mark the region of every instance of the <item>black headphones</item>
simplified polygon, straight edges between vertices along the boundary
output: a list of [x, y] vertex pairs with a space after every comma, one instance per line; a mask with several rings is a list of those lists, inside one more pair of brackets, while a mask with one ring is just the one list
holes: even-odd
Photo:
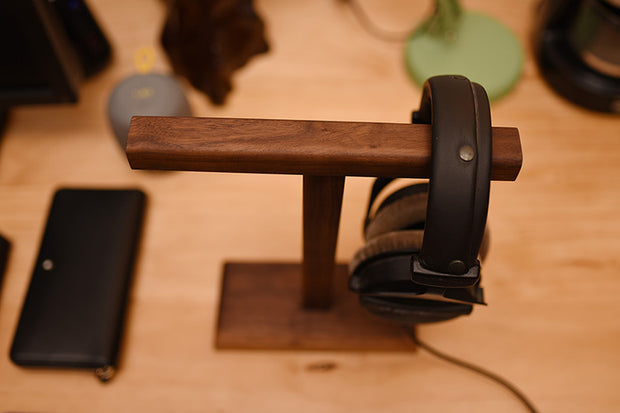
[[405, 187], [389, 195], [377, 208], [374, 204], [378, 196], [393, 178], [377, 178], [372, 188], [364, 225], [365, 244], [355, 255], [349, 265], [350, 274], [349, 288], [360, 295], [360, 302], [370, 313], [401, 323], [415, 324], [442, 321], [471, 313], [474, 304], [484, 304], [483, 291], [480, 285], [480, 262], [478, 258], [485, 230], [489, 198], [492, 145], [489, 101], [483, 87], [461, 76], [436, 76], [425, 82], [419, 111], [413, 113], [412, 123], [432, 124], [431, 171], [429, 182]]

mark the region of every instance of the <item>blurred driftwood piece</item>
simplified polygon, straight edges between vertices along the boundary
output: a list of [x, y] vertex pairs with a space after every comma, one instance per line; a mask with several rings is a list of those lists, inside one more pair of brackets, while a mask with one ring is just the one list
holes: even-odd
[[214, 104], [223, 104], [228, 93], [232, 89], [231, 80], [233, 72], [246, 64], [252, 56], [268, 51], [268, 45], [264, 37], [264, 24], [254, 9], [252, 0], [168, 0], [168, 13], [161, 37], [162, 44], [176, 73], [187, 78], [194, 87], [207, 94]]

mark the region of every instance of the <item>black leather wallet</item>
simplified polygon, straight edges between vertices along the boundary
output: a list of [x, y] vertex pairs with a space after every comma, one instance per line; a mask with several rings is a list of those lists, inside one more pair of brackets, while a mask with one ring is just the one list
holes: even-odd
[[115, 372], [134, 260], [140, 234], [145, 201], [145, 194], [139, 190], [61, 189], [54, 196], [43, 238], [10, 353], [12, 361], [21, 366], [68, 367], [94, 369], [98, 377], [106, 383]]

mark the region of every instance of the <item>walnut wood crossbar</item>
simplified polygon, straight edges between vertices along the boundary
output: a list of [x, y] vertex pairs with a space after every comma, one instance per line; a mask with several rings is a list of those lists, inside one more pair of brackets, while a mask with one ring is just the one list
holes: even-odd
[[[126, 150], [132, 168], [195, 171], [291, 174], [333, 176], [372, 176], [418, 178], [428, 178], [430, 171], [431, 125], [387, 123], [318, 121], [214, 118], [150, 117], [138, 116], [132, 118]], [[492, 180], [516, 180], [522, 160], [518, 129], [493, 127]]]
[[[316, 313], [307, 311], [291, 312], [289, 299], [276, 304], [277, 297], [288, 298], [301, 292], [301, 306], [306, 310], [331, 308], [333, 292], [334, 263], [345, 176], [372, 176], [412, 178], [427, 178], [430, 172], [431, 138], [431, 125], [355, 122], [137, 116], [132, 118], [126, 149], [127, 157], [132, 168], [141, 169], [282, 174], [303, 174], [303, 262], [300, 269], [289, 264], [253, 264], [226, 266], [224, 276], [217, 340], [217, 347], [224, 348], [370, 349], [405, 349], [408, 345], [398, 330], [378, 345], [374, 320], [360, 321], [359, 310], [349, 305], [341, 314], [351, 314], [353, 318], [347, 322], [338, 317], [324, 316], [322, 322], [334, 325], [332, 331], [343, 331], [339, 338], [315, 334], [322, 329], [288, 329], [284, 327], [315, 322]], [[521, 168], [522, 156], [519, 136], [517, 128], [494, 128], [491, 179], [496, 180], [515, 180]], [[274, 285], [285, 285], [288, 293], [275, 294], [255, 288], [257, 274], [272, 274]], [[250, 312], [263, 321], [260, 334], [249, 341], [248, 332], [253, 331], [246, 316]], [[289, 281], [298, 277], [302, 274], [300, 286]], [[253, 300], [238, 297], [249, 292], [253, 295]], [[352, 341], [342, 340], [342, 336], [357, 337]]]

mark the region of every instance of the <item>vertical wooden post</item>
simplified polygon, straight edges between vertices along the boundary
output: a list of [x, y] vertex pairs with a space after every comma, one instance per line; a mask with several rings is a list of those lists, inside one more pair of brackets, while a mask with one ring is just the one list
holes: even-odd
[[304, 309], [327, 309], [331, 305], [333, 277], [335, 265], [335, 254], [341, 211], [345, 178], [344, 176], [323, 176], [303, 175], [303, 291], [302, 295]]

